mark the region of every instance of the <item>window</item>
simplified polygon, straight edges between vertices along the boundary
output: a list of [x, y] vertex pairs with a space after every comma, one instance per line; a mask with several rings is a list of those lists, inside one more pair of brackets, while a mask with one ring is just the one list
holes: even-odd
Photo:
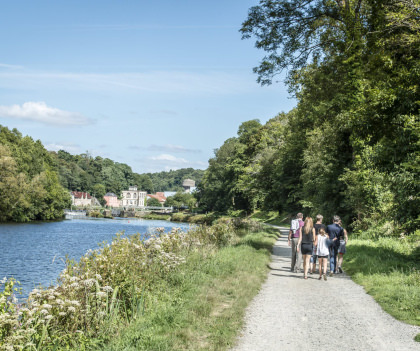
[[128, 192], [126, 195], [127, 198], [131, 198], [131, 194]]
[[133, 198], [136, 198], [137, 196], [137, 194], [135, 192], [133, 195]]

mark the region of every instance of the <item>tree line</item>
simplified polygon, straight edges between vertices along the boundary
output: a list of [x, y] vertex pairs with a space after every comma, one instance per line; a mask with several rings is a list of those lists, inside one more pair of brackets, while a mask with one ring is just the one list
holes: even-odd
[[0, 125], [0, 222], [13, 221], [22, 222], [34, 220], [50, 220], [62, 218], [64, 209], [70, 207], [71, 203], [70, 191], [79, 191], [88, 192], [96, 197], [102, 204], [106, 203], [102, 197], [108, 192], [113, 192], [118, 196], [131, 185], [137, 185], [140, 189], [150, 193], [158, 191], [177, 191], [182, 189], [182, 181], [188, 177], [199, 182], [204, 171], [190, 168], [156, 173], [140, 174], [133, 172], [130, 166], [97, 156], [93, 157], [87, 153], [74, 155], [62, 150], [55, 152], [47, 151], [39, 140], [35, 141], [30, 136], [24, 136], [16, 129], [10, 130], [6, 127]]
[[340, 215], [356, 229], [362, 230], [375, 226], [381, 231], [395, 232], [402, 231], [411, 232], [418, 228], [420, 203], [419, 169], [420, 101], [420, 0], [338, 0], [334, 1], [262, 0], [259, 5], [251, 8], [241, 30], [244, 39], [255, 38], [256, 47], [265, 51], [266, 55], [254, 71], [262, 85], [270, 84], [281, 71], [287, 70], [286, 83], [298, 106], [286, 113], [282, 112], [263, 125], [257, 119], [242, 123], [236, 136], [225, 141], [210, 161], [199, 188], [200, 206], [207, 210], [220, 211], [261, 209], [294, 212], [303, 210], [313, 215], [320, 212], [325, 216]]

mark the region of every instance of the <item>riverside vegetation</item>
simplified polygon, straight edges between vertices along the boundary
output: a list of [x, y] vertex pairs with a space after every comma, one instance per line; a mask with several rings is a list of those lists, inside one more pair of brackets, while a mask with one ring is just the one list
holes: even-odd
[[120, 232], [110, 244], [103, 243], [98, 250], [90, 251], [77, 262], [68, 260], [65, 270], [60, 274], [58, 286], [33, 290], [25, 304], [17, 304], [16, 297], [19, 292], [18, 284], [12, 279], [2, 280], [3, 290], [0, 294], [0, 350], [62, 350], [67, 349], [90, 350], [102, 349], [149, 350], [180, 350], [184, 349], [205, 350], [222, 350], [231, 346], [241, 325], [245, 307], [256, 293], [266, 276], [269, 253], [278, 233], [271, 228], [264, 228], [258, 223], [245, 220], [225, 220], [217, 221], [214, 225], [197, 227], [185, 233], [175, 229], [167, 235], [160, 228], [149, 238], [141, 239], [139, 234], [126, 237]]

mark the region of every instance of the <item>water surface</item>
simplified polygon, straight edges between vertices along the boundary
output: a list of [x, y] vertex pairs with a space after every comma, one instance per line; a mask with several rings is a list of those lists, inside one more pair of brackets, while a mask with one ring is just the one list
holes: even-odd
[[110, 242], [117, 232], [125, 231], [125, 235], [139, 233], [145, 235], [152, 232], [156, 227], [164, 227], [166, 233], [175, 226], [187, 231], [190, 225], [159, 220], [131, 219], [74, 219], [55, 222], [46, 222], [15, 224], [0, 224], [0, 278], [12, 276], [20, 282], [23, 289], [23, 297], [27, 296], [30, 290], [40, 285], [44, 286], [55, 285], [58, 276], [65, 266], [64, 263], [66, 255], [77, 260], [89, 250], [98, 248], [98, 243], [105, 241]]

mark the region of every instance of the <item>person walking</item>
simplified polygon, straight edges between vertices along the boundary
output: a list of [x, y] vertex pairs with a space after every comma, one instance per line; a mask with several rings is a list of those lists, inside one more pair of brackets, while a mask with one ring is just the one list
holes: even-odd
[[341, 226], [343, 230], [341, 234], [340, 232], [339, 242], [338, 255], [338, 271], [339, 273], [343, 273], [342, 266], [344, 255], [346, 252], [346, 246], [348, 239], [348, 235], [346, 229], [343, 228], [341, 218], [338, 224], [339, 224], [340, 228]]
[[296, 219], [292, 220], [291, 225], [289, 232], [288, 239], [288, 245], [291, 246], [292, 252], [291, 271], [296, 273], [301, 270], [301, 264], [302, 256], [298, 249], [298, 245], [300, 229], [304, 226], [303, 217], [303, 213], [297, 213]]
[[304, 225], [300, 230], [298, 245], [297, 249], [301, 251], [303, 258], [304, 279], [307, 279], [307, 276], [310, 263], [310, 259], [312, 255], [314, 242], [316, 243], [316, 239], [315, 230], [313, 226], [313, 221], [311, 217], [306, 217]]
[[330, 270], [329, 274], [332, 276], [337, 273], [337, 259], [339, 244], [339, 238], [344, 235], [343, 232], [343, 228], [339, 226], [340, 217], [336, 215], [333, 218], [333, 223], [327, 226], [327, 233], [331, 242], [329, 250], [330, 258]]
[[327, 266], [329, 251], [328, 242], [329, 238], [324, 229], [325, 228], [320, 228], [317, 235], [317, 253], [319, 265], [319, 278], [317, 279], [321, 280], [323, 275], [325, 281], [326, 279], [327, 281]]
[[[326, 227], [323, 223], [322, 225], [323, 217], [320, 213], [316, 217], [316, 222], [314, 225], [316, 237], [319, 233], [319, 231], [321, 228], [325, 231], [326, 231]], [[314, 273], [316, 269], [317, 256], [317, 247], [318, 246], [314, 245], [313, 253], [311, 259], [311, 261], [310, 274]], [[319, 270], [321, 273], [321, 265], [319, 265]]]

